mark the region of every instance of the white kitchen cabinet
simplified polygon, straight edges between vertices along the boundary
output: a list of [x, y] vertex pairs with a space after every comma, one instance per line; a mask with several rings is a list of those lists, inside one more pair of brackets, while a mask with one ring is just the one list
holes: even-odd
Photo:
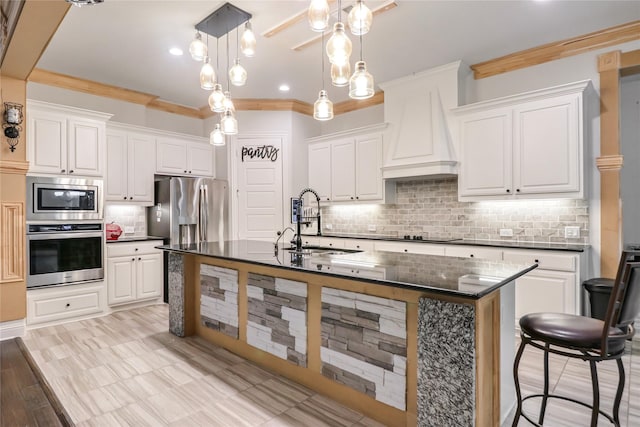
[[445, 248], [445, 256], [466, 258], [483, 259], [499, 261], [503, 260], [503, 248], [494, 248], [478, 246], [456, 245], [447, 245]]
[[213, 177], [214, 175], [214, 154], [213, 147], [209, 144], [203, 141], [194, 141], [189, 139], [176, 137], [164, 137], [162, 136], [157, 138], [157, 143], [156, 172], [160, 174]]
[[105, 312], [106, 305], [105, 296], [105, 285], [103, 281], [84, 283], [58, 287], [49, 287], [38, 289], [31, 289], [27, 291], [27, 325], [36, 325], [41, 326], [58, 323], [101, 315]]
[[408, 242], [398, 241], [375, 241], [375, 251], [383, 251], [404, 253], [428, 255], [438, 255], [445, 256], [445, 246], [440, 244], [434, 244], [413, 242], [407, 241]]
[[585, 97], [591, 90], [590, 81], [583, 81], [553, 88], [478, 103], [454, 109], [459, 118], [460, 157], [459, 196], [460, 201], [494, 199], [535, 198], [585, 198], [584, 179], [584, 142], [586, 130], [584, 116]]
[[155, 157], [155, 141], [152, 136], [134, 132], [129, 132], [122, 128], [114, 129], [110, 127], [107, 132], [107, 171], [105, 179], [106, 183], [105, 197], [107, 201], [116, 201], [149, 206], [153, 204], [154, 193], [154, 170], [153, 163], [148, 160]]
[[91, 176], [102, 176], [104, 171], [105, 143], [106, 139], [105, 134], [106, 123], [112, 115], [36, 101], [29, 100], [27, 104], [28, 111], [27, 132], [27, 155], [29, 162], [29, 172], [41, 174]]
[[332, 237], [325, 237], [319, 236], [315, 238], [318, 243], [317, 243], [319, 246], [335, 248], [344, 248], [345, 246], [345, 239]]
[[142, 242], [110, 243], [107, 246], [107, 301], [110, 306], [141, 301], [156, 299], [162, 297], [163, 272], [163, 263], [162, 252], [154, 247], [160, 245], [163, 241], [146, 241]]
[[344, 248], [349, 249], [365, 251], [370, 251], [375, 250], [375, 244], [373, 240], [357, 239], [344, 239]]
[[391, 182], [384, 182], [382, 176], [382, 146], [383, 142], [382, 125], [343, 132], [310, 139], [309, 144], [309, 186], [317, 191], [323, 202], [348, 202], [369, 201], [393, 203], [395, 195], [395, 185]]

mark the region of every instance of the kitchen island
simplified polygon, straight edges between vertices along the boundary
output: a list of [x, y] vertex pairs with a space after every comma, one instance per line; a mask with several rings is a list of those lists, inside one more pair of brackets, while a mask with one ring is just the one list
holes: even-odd
[[514, 352], [513, 280], [534, 269], [536, 265], [516, 265], [503, 262], [449, 257], [381, 252], [312, 251], [302, 254], [280, 248], [276, 253], [273, 243], [256, 241], [228, 241], [159, 247], [169, 252], [168, 272], [169, 284], [170, 331], [178, 336], [198, 335], [270, 370], [313, 389], [388, 425], [453, 426], [496, 426], [514, 402], [510, 370]]

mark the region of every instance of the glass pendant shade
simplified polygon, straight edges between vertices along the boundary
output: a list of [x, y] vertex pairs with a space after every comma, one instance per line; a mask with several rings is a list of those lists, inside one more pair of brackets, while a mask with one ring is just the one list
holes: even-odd
[[221, 120], [221, 128], [222, 132], [226, 135], [234, 135], [238, 133], [238, 124], [236, 119], [233, 114], [230, 110], [226, 110]]
[[366, 99], [372, 97], [374, 94], [374, 84], [373, 77], [366, 69], [366, 65], [364, 61], [358, 61], [356, 64], [356, 70], [350, 80], [349, 85], [349, 96], [353, 99]]
[[333, 103], [328, 99], [327, 93], [324, 89], [320, 90], [318, 98], [314, 104], [314, 119], [321, 121], [325, 121], [333, 119]]
[[215, 84], [213, 91], [208, 98], [208, 102], [210, 107], [213, 112], [221, 113], [225, 111], [224, 102], [225, 96], [222, 90], [222, 86], [219, 84]]
[[355, 35], [363, 35], [369, 32], [372, 22], [373, 16], [371, 10], [366, 6], [362, 0], [358, 0], [351, 10], [348, 15], [348, 23], [351, 33]]
[[332, 84], [337, 87], [343, 87], [348, 85], [351, 73], [351, 68], [349, 62], [342, 65], [332, 64], [331, 69], [331, 74]]
[[334, 24], [334, 30], [332, 35], [328, 41], [326, 47], [326, 52], [332, 64], [342, 65], [349, 62], [350, 56], [352, 52], [352, 45], [351, 41], [344, 30], [344, 25], [341, 21]]
[[224, 98], [223, 103], [224, 109], [223, 111], [229, 110], [235, 113], [235, 107], [231, 98], [230, 92], [225, 90], [224, 94]]
[[201, 40], [201, 34], [197, 31], [195, 38], [191, 43], [189, 47], [189, 51], [192, 58], [197, 61], [203, 61], [207, 54], [207, 47], [205, 43]]
[[233, 67], [229, 71], [229, 75], [230, 83], [235, 86], [242, 86], [246, 84], [247, 77], [247, 73], [245, 69], [241, 66], [238, 59], [235, 59]]
[[213, 67], [210, 63], [209, 57], [208, 56], [204, 58], [204, 63], [201, 69], [200, 74], [200, 84], [202, 89], [209, 90], [213, 90], [216, 83], [216, 78], [215, 71]]
[[318, 32], [324, 31], [328, 26], [329, 17], [330, 13], [330, 9], [327, 0], [312, 0], [308, 10], [308, 19], [311, 29]]
[[245, 25], [245, 29], [242, 36], [240, 43], [241, 50], [243, 54], [247, 57], [252, 57], [255, 55], [256, 47], [256, 40], [255, 35], [252, 30], [251, 25], [248, 21]]
[[216, 124], [214, 129], [210, 134], [210, 144], [214, 145], [215, 146], [224, 146], [225, 144], [225, 136], [222, 132], [220, 124]]

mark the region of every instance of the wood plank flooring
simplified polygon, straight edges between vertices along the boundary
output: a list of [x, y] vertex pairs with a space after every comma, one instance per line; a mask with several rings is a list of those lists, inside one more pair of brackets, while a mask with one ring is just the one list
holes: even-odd
[[[29, 331], [23, 341], [74, 425], [82, 426], [328, 426], [380, 426], [377, 422], [293, 382], [269, 373], [222, 349], [197, 338], [180, 339], [167, 332], [168, 310], [166, 304], [113, 313], [109, 316]], [[550, 371], [553, 390], [587, 401], [591, 400], [588, 363], [551, 355]], [[640, 426], [640, 342], [632, 342], [624, 359], [627, 372], [627, 381], [620, 414], [622, 426], [633, 427]], [[545, 425], [560, 427], [588, 426], [589, 415], [586, 409], [558, 401], [549, 404]], [[542, 386], [542, 352], [530, 348], [524, 354], [521, 365], [521, 380], [524, 394], [538, 392]], [[599, 365], [602, 407], [609, 412], [611, 407], [617, 379], [615, 362], [604, 362]], [[527, 413], [535, 413], [539, 402], [531, 401], [524, 406]], [[10, 403], [6, 404], [3, 380], [2, 418], [10, 409]], [[4, 425], [47, 425], [33, 420], [25, 423]], [[603, 417], [599, 425], [609, 425]], [[503, 425], [511, 425], [509, 418]], [[521, 427], [529, 424], [521, 420]]]

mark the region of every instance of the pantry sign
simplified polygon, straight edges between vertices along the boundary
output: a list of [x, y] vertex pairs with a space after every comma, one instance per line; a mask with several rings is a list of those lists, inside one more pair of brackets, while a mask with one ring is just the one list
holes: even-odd
[[246, 158], [250, 160], [257, 159], [264, 159], [269, 160], [273, 162], [277, 161], [280, 149], [272, 145], [264, 145], [260, 146], [243, 146], [241, 152], [241, 158], [243, 163]]

